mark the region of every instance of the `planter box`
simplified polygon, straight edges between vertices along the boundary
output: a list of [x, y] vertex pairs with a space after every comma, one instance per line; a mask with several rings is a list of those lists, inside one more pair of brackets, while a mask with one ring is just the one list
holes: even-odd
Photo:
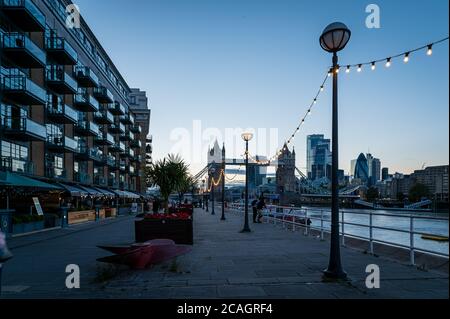
[[117, 216], [117, 212], [116, 208], [105, 208], [105, 218], [107, 218], [116, 217]]
[[95, 221], [95, 210], [90, 210], [86, 211], [70, 212], [68, 214], [68, 221], [69, 225], [74, 224], [76, 224], [91, 221]]
[[44, 229], [44, 221], [40, 221], [38, 222], [27, 223], [17, 224], [13, 225], [13, 234], [21, 234], [28, 233]]
[[187, 220], [161, 219], [142, 219], [144, 220], [135, 221], [135, 238], [136, 242], [143, 242], [155, 239], [171, 239], [177, 244], [182, 244], [193, 245], [193, 224], [191, 219]]

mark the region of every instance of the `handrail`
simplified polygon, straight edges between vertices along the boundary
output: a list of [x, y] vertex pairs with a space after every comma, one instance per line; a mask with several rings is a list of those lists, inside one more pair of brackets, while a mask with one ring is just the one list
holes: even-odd
[[[396, 247], [405, 248], [409, 250], [410, 254], [410, 264], [415, 265], [415, 252], [421, 252], [449, 258], [449, 254], [418, 247], [414, 245], [415, 235], [421, 235], [442, 236], [441, 234], [423, 233], [425, 232], [415, 230], [414, 221], [418, 220], [449, 221], [449, 217], [419, 216], [411, 214], [391, 214], [375, 212], [347, 211], [349, 210], [340, 210], [341, 218], [340, 223], [340, 233], [342, 235], [342, 244], [345, 245], [345, 237], [350, 237], [368, 241], [369, 245], [369, 253], [374, 254], [373, 243], [380, 243]], [[330, 219], [324, 219], [324, 212], [330, 213], [329, 209], [317, 209], [269, 205], [263, 212], [264, 221], [268, 222], [272, 221], [275, 226], [280, 222], [285, 229], [287, 225], [291, 225], [294, 231], [296, 226], [301, 228], [305, 228], [305, 235], [311, 228], [320, 232], [322, 240], [324, 232], [330, 232], [330, 229], [324, 227], [324, 221], [330, 223]], [[373, 224], [373, 216], [385, 216], [397, 218], [408, 219], [409, 223], [408, 229], [404, 229], [392, 227], [378, 226]], [[400, 233], [409, 235], [409, 245], [397, 242], [374, 238], [373, 234], [373, 230], [382, 230]], [[345, 232], [345, 225], [368, 228], [369, 232], [369, 236], [362, 236]], [[350, 222], [345, 220], [345, 215], [364, 215], [369, 217], [369, 224], [363, 224], [356, 222]], [[244, 204], [236, 203], [232, 203], [228, 206], [230, 210], [241, 212], [244, 208]], [[314, 220], [319, 221], [319, 225], [309, 224], [307, 220]], [[320, 217], [313, 216], [316, 213], [320, 213]]]

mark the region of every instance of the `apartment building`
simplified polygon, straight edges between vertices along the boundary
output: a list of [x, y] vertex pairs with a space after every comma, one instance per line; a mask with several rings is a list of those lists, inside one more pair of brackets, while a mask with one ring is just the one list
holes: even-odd
[[[81, 18], [80, 28], [69, 28], [66, 24], [67, 15], [66, 7], [73, 3], [69, 0], [0, 0], [0, 21], [1, 43], [0, 47], [1, 85], [0, 95], [1, 109], [0, 134], [1, 152], [0, 171], [4, 173], [25, 175], [34, 179], [51, 184], [88, 187], [109, 193], [141, 193], [146, 190], [141, 180], [150, 116], [149, 109], [134, 111], [130, 104], [131, 89], [85, 21]], [[149, 115], [144, 119], [135, 120], [142, 110]], [[0, 188], [3, 183], [0, 176]]]

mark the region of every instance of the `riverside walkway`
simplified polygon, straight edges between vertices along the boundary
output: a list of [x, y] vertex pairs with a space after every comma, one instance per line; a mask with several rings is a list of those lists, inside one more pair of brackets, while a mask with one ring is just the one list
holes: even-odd
[[[133, 271], [123, 268], [107, 267], [96, 262], [96, 258], [109, 255], [95, 245], [132, 242], [134, 238], [133, 217], [123, 217], [20, 238], [13, 238], [9, 242], [15, 257], [5, 265], [3, 276], [4, 293], [3, 298], [175, 298], [185, 299], [198, 298], [412, 298], [448, 298], [448, 274], [420, 270], [415, 267], [405, 265], [343, 247], [341, 251], [343, 264], [349, 276], [349, 282], [323, 282], [322, 271], [328, 264], [329, 242], [312, 237], [305, 237], [301, 231], [291, 232], [270, 224], [251, 224], [252, 233], [240, 233], [243, 223], [242, 214], [227, 212], [227, 221], [220, 221], [220, 209], [216, 209], [216, 216], [197, 208], [194, 215], [194, 244], [192, 252], [173, 261], [142, 271]], [[69, 264], [79, 264], [81, 275], [81, 288], [69, 290], [65, 286], [65, 267]], [[366, 267], [369, 263], [379, 265], [381, 282], [379, 289], [366, 289]]]

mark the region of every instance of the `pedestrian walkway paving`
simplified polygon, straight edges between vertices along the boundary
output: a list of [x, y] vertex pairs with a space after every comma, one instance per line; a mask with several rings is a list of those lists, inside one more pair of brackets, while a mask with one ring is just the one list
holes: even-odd
[[[4, 268], [4, 285], [12, 288], [3, 295], [8, 298], [179, 298], [187, 299], [201, 298], [448, 298], [448, 274], [424, 271], [413, 267], [369, 255], [347, 248], [341, 248], [343, 264], [349, 276], [349, 282], [323, 282], [321, 273], [328, 263], [329, 242], [312, 237], [305, 237], [301, 231], [292, 232], [270, 224], [251, 224], [252, 233], [240, 233], [243, 223], [242, 213], [227, 213], [227, 221], [220, 221], [219, 208], [214, 216], [198, 208], [194, 215], [194, 246], [191, 252], [174, 260], [143, 271], [133, 271], [123, 268], [99, 267], [95, 259], [109, 254], [95, 247], [96, 245], [132, 242], [134, 238], [134, 218], [126, 217], [102, 224], [94, 224], [84, 230], [15, 248], [15, 238], [11, 242], [15, 256]], [[79, 264], [81, 271], [81, 289], [69, 290], [65, 287], [65, 266], [70, 263]], [[365, 271], [368, 264], [377, 264], [380, 268], [381, 285], [379, 289], [367, 289], [365, 283], [367, 275]]]

